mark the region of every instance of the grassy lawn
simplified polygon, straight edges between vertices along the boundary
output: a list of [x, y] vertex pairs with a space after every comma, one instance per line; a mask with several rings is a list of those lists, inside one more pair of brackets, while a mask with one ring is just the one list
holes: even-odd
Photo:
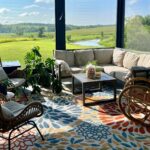
[[[29, 52], [32, 48], [36, 46], [40, 46], [40, 51], [43, 57], [43, 59], [50, 57], [52, 57], [53, 53], [53, 51], [55, 48], [55, 42], [53, 40], [47, 39], [42, 39], [40, 40], [41, 39], [34, 41], [23, 41], [3, 43], [0, 44], [0, 56], [3, 62], [3, 60], [19, 60], [22, 66], [22, 69], [25, 65], [24, 62], [24, 58], [27, 52]], [[67, 44], [67, 47], [71, 49], [76, 48], [81, 48], [81, 46], [75, 46], [71, 44]]]
[[[33, 47], [38, 46], [40, 47], [40, 51], [43, 57], [43, 59], [45, 59], [49, 57], [52, 57], [53, 53], [54, 48], [55, 50], [55, 45], [54, 34], [53, 32], [49, 33], [44, 32], [46, 33], [45, 34], [46, 38], [39, 38], [37, 37], [37, 33], [26, 33], [26, 34], [22, 36], [18, 36], [14, 34], [0, 34], [0, 56], [2, 60], [2, 61], [7, 60], [19, 60], [23, 68], [25, 67], [24, 58], [27, 52], [29, 52]], [[74, 41], [86, 40], [91, 39], [101, 38], [103, 32], [103, 37], [104, 39], [108, 39], [108, 37], [111, 37], [115, 32], [115, 26], [99, 26], [101, 27], [89, 28], [84, 28], [71, 30], [67, 31], [67, 36], [70, 35], [71, 35], [71, 37], [70, 41], [67, 41], [66, 39], [66, 48], [69, 49], [78, 49], [87, 48], [89, 47], [85, 47], [72, 44], [70, 44]], [[47, 35], [51, 35], [54, 37], [52, 38], [48, 37]], [[104, 42], [107, 43], [108, 43], [108, 41]]]

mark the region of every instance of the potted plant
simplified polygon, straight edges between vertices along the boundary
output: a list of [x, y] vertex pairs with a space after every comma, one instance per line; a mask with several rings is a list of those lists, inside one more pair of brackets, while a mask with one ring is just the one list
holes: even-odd
[[31, 52], [28, 52], [25, 57], [26, 71], [27, 80], [26, 85], [27, 86], [31, 85], [33, 89], [32, 93], [40, 93], [40, 86], [49, 87], [53, 86], [55, 84], [53, 83], [57, 84], [57, 86], [59, 85], [57, 81], [56, 83], [57, 80], [54, 75], [54, 68], [55, 60], [50, 58], [47, 58], [44, 62], [42, 59], [42, 55], [40, 53], [40, 47], [37, 46], [37, 47], [32, 48]]

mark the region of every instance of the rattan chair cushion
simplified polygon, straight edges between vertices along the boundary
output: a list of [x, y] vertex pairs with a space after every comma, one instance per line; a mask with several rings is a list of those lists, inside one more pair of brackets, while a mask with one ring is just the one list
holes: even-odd
[[9, 119], [14, 117], [14, 116], [13, 112], [6, 107], [5, 106], [1, 106], [3, 117]]
[[11, 78], [10, 80], [12, 84], [16, 87], [18, 87], [24, 84], [25, 83], [25, 79], [23, 78]]
[[22, 104], [20, 104], [16, 102], [12, 101], [9, 101], [1, 105], [4, 106], [10, 110], [14, 115], [15, 117], [17, 113], [18, 115], [18, 112], [22, 111], [26, 106]]

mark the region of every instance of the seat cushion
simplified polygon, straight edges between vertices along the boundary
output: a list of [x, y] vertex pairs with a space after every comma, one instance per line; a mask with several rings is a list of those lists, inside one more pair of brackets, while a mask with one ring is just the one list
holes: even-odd
[[123, 67], [128, 68], [126, 69], [131, 69], [132, 67], [137, 66], [137, 61], [138, 63], [139, 56], [134, 53], [128, 52], [126, 52], [126, 53], [123, 60]]
[[75, 66], [79, 66], [77, 67], [82, 66], [84, 66], [88, 64], [86, 63], [93, 61], [94, 59], [94, 55], [93, 50], [76, 50], [75, 53]]
[[10, 110], [13, 114], [15, 117], [16, 115], [17, 114], [25, 108], [26, 106], [22, 104], [20, 104], [16, 102], [12, 101], [9, 101], [1, 105], [3, 106]]
[[13, 78], [9, 80], [11, 81], [9, 82], [13, 82], [11, 83], [16, 87], [18, 87], [24, 84], [25, 83], [25, 79], [23, 78]]
[[139, 59], [137, 65], [138, 66], [146, 67], [150, 67], [150, 55], [142, 54], [139, 56]]
[[8, 79], [8, 77], [3, 68], [1, 66], [0, 68], [0, 81]]
[[125, 51], [120, 48], [115, 48], [113, 54], [113, 64], [121, 67], [123, 66], [123, 59], [126, 52], [127, 51]]
[[97, 62], [99, 65], [104, 64], [108, 64], [112, 63], [113, 49], [95, 49], [94, 52], [94, 57]]
[[55, 53], [55, 58], [61, 60], [63, 60], [68, 63], [69, 66], [74, 66], [74, 51], [60, 50], [56, 50]]
[[130, 72], [129, 69], [126, 68], [113, 65], [103, 65], [104, 71], [106, 73], [122, 81], [125, 81], [125, 79], [128, 73]]
[[81, 67], [71, 67], [71, 70], [72, 74], [81, 73], [84, 69]]
[[1, 107], [2, 111], [3, 117], [7, 119], [13, 118], [14, 116], [13, 112], [8, 108], [2, 105]]

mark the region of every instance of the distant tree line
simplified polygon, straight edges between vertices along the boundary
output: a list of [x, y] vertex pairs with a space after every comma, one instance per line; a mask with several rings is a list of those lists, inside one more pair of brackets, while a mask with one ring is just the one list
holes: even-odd
[[55, 26], [52, 24], [40, 24], [26, 23], [23, 23], [19, 24], [14, 24], [4, 25], [0, 24], [0, 33], [15, 33], [19, 35], [21, 35], [23, 33], [35, 32], [39, 32], [39, 30], [41, 27], [44, 28], [45, 33], [46, 32], [54, 32], [55, 30]]
[[[44, 32], [55, 32], [55, 26], [54, 24], [50, 24], [34, 23], [22, 23], [18, 24], [5, 24], [7, 25], [0, 24], [0, 33], [16, 33], [18, 35], [22, 35], [24, 33], [39, 32], [39, 28], [41, 31], [41, 28], [44, 28]], [[103, 25], [92, 25], [82, 26], [70, 25], [66, 25], [66, 30], [80, 29], [93, 28], [98, 27]]]

